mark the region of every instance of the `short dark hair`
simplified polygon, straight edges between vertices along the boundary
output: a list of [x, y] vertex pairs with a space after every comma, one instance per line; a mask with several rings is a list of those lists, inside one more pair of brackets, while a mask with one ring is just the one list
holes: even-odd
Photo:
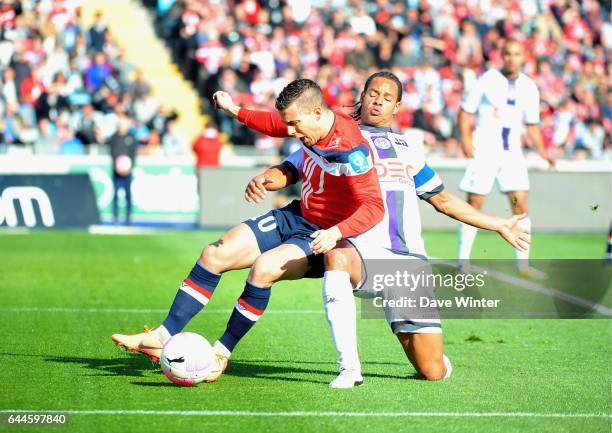
[[308, 79], [297, 79], [288, 84], [279, 95], [276, 100], [275, 107], [280, 112], [285, 110], [291, 105], [296, 102], [298, 103], [301, 109], [308, 109], [310, 110], [320, 106], [324, 108], [328, 108], [323, 96], [321, 89], [317, 83]]
[[510, 37], [504, 41], [502, 48], [502, 52], [505, 51], [505, 48], [510, 45], [512, 44], [520, 46], [523, 51], [525, 50], [524, 45], [523, 43], [516, 38], [514, 37]]
[[[372, 82], [376, 78], [384, 78], [394, 82], [396, 84], [398, 91], [398, 96], [396, 102], [401, 101], [403, 93], [403, 87], [401, 82], [397, 76], [391, 72], [387, 71], [379, 71], [369, 76], [365, 83], [363, 93], [367, 92]], [[351, 116], [354, 120], [359, 120], [361, 116], [361, 97], [358, 102], [354, 104], [354, 110]]]

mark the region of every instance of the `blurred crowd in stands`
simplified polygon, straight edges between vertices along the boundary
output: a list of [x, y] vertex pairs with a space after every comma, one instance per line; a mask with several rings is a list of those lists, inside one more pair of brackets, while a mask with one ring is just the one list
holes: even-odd
[[524, 71], [536, 80], [541, 92], [542, 127], [548, 151], [559, 157], [600, 159], [610, 146], [612, 92], [612, 68], [607, 61], [612, 53], [612, 30], [608, 1], [582, 0], [396, 0], [359, 1], [355, 0], [141, 0], [155, 11], [157, 31], [167, 42], [183, 73], [194, 82], [202, 97], [204, 109], [216, 118], [219, 128], [236, 144], [253, 144], [263, 149], [274, 145], [273, 140], [254, 135], [209, 106], [210, 95], [219, 88], [231, 93], [238, 102], [251, 106], [272, 109], [274, 98], [287, 83], [297, 77], [312, 78], [321, 85], [329, 104], [338, 107], [351, 106], [357, 98], [367, 75], [381, 69], [389, 69], [398, 75], [404, 84], [403, 110], [396, 117], [396, 129], [419, 128], [426, 131], [426, 141], [433, 151], [452, 157], [462, 156], [458, 140], [456, 120], [463, 92], [486, 67], [500, 67], [502, 44], [505, 38], [514, 37], [524, 42], [528, 56]]
[[187, 143], [177, 139], [173, 131], [176, 115], [160, 106], [153, 96], [149, 85], [144, 80], [141, 72], [125, 60], [124, 53], [113, 38], [101, 13], [97, 14], [90, 28], [83, 28], [77, 1], [23, 0], [0, 0], [0, 152], [19, 149], [46, 154], [82, 154], [109, 150], [104, 147], [116, 133], [120, 124], [125, 123], [140, 145], [140, 154], [174, 154], [187, 151]]
[[[510, 36], [523, 41], [528, 55], [524, 71], [535, 79], [541, 92], [542, 129], [548, 150], [557, 157], [600, 159], [610, 155], [612, 84], [612, 28], [608, 1], [581, 0], [334, 0], [140, 0], [154, 12], [157, 34], [166, 41], [177, 64], [201, 95], [203, 110], [211, 116], [219, 130], [235, 144], [253, 145], [264, 152], [283, 146], [278, 141], [255, 134], [209, 106], [212, 93], [219, 89], [230, 92], [239, 104], [273, 110], [275, 97], [288, 82], [300, 76], [319, 82], [330, 105], [350, 111], [368, 74], [385, 68], [394, 72], [404, 83], [403, 107], [396, 117], [396, 129], [418, 128], [425, 131], [426, 143], [432, 152], [449, 157], [461, 157], [456, 121], [463, 92], [486, 67], [500, 67], [502, 42]], [[188, 153], [189, 144], [176, 128], [176, 114], [158, 104], [141, 72], [128, 63], [100, 13], [91, 27], [84, 28], [79, 16], [78, 1], [58, 0], [0, 0], [0, 153], [8, 147], [22, 146], [40, 153], [86, 153], [93, 143], [108, 143], [122, 120], [128, 122], [143, 154], [169, 154]]]

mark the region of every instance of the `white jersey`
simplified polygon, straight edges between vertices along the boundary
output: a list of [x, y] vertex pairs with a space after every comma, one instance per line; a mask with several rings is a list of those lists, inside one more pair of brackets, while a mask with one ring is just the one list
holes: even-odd
[[[421, 224], [417, 198], [427, 199], [443, 190], [444, 186], [438, 175], [426, 163], [422, 142], [404, 135], [393, 133], [390, 128], [378, 128], [360, 124], [361, 133], [368, 141], [373, 152], [373, 160], [379, 179], [385, 210], [384, 219], [368, 231], [358, 236], [360, 246], [367, 246], [367, 248], [381, 248], [397, 254], [426, 257], [426, 253], [421, 233]], [[304, 153], [300, 150], [284, 160], [294, 165], [301, 172], [303, 164]]]
[[540, 120], [539, 111], [539, 92], [533, 80], [521, 72], [516, 80], [509, 80], [499, 70], [491, 69], [483, 73], [465, 95], [461, 107], [465, 112], [477, 115], [477, 122], [473, 140], [475, 153], [487, 153], [507, 151], [514, 152], [521, 152], [521, 135], [524, 129], [524, 124], [538, 124]]

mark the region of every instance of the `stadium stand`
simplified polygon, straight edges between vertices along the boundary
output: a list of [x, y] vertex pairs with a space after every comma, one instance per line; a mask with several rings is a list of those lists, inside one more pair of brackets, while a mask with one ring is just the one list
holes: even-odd
[[[415, 128], [422, 130], [431, 152], [442, 157], [463, 157], [457, 138], [456, 116], [464, 86], [469, 86], [485, 67], [500, 65], [500, 46], [506, 37], [522, 39], [529, 54], [525, 72], [536, 78], [542, 97], [542, 127], [548, 149], [559, 158], [609, 160], [612, 128], [612, 68], [607, 60], [612, 52], [612, 28], [608, 3], [593, 0], [487, 1], [349, 1], [240, 0], [224, 2], [201, 0], [140, 0], [153, 13], [156, 33], [165, 41], [179, 70], [199, 92], [201, 106], [233, 144], [255, 146], [258, 152], [276, 152], [282, 143], [253, 133], [210, 107], [210, 96], [217, 88], [229, 91], [239, 103], [271, 110], [275, 96], [294, 77], [311, 77], [321, 84], [330, 105], [351, 107], [366, 76], [376, 69], [392, 69], [404, 82], [404, 100], [395, 127], [400, 130]], [[155, 75], [153, 84], [145, 82], [141, 68], [126, 60], [127, 25], [117, 27], [122, 41], [108, 29], [106, 16], [100, 12], [89, 24], [82, 18], [81, 7], [96, 2], [57, 0], [1, 0], [0, 17], [0, 153], [15, 148], [36, 153], [77, 154], [106, 152], [104, 144], [116, 129], [118, 113], [124, 112], [131, 118], [143, 155], [189, 154], [190, 143], [205, 119], [196, 106], [181, 111], [195, 113], [188, 128], [151, 90], [161, 79]], [[139, 6], [137, 0], [124, 3]]]
[[143, 78], [143, 71], [127, 60], [123, 44], [118, 44], [102, 12], [96, 12], [91, 25], [85, 26], [81, 16], [82, 2], [66, 1], [19, 1], [3, 0], [0, 12], [0, 66], [2, 79], [0, 93], [0, 152], [16, 150], [38, 154], [92, 154], [108, 152], [107, 140], [116, 132], [119, 117], [124, 113], [131, 119], [131, 130], [140, 143], [140, 153], [150, 155], [172, 155], [188, 152], [189, 144], [186, 139], [179, 140], [176, 131], [177, 113], [163, 105], [152, 93], [152, 85]]
[[462, 92], [485, 67], [500, 65], [500, 48], [505, 38], [513, 37], [523, 41], [529, 55], [525, 72], [536, 78], [542, 97], [542, 125], [547, 147], [558, 157], [601, 159], [610, 148], [612, 94], [610, 88], [612, 68], [606, 60], [612, 52], [612, 29], [608, 2], [591, 0], [489, 1], [444, 1], [440, 0], [314, 1], [247, 0], [222, 2], [198, 0], [141, 0], [156, 13], [156, 32], [165, 40], [182, 72], [193, 82], [200, 93], [204, 110], [213, 117], [235, 144], [254, 144], [265, 148], [271, 145], [267, 139], [255, 137], [210, 107], [210, 96], [218, 88], [230, 91], [239, 102], [256, 107], [272, 108], [274, 98], [286, 83], [298, 76], [313, 78], [322, 85], [329, 103], [336, 106], [349, 106], [354, 102], [366, 77], [376, 69], [390, 69], [401, 78], [405, 86], [402, 112], [397, 117], [397, 129], [413, 128], [425, 130], [427, 144], [441, 156], [462, 157], [457, 141], [456, 118]]

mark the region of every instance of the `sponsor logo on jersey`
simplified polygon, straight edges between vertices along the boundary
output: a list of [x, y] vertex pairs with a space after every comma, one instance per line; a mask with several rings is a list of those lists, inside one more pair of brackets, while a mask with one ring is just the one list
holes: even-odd
[[362, 151], [358, 150], [352, 153], [348, 156], [348, 160], [355, 173], [359, 174], [367, 171], [370, 167], [367, 159], [365, 155]]
[[327, 147], [327, 149], [333, 149], [340, 148], [341, 137], [337, 137], [330, 141], [330, 142]]
[[374, 145], [379, 149], [384, 150], [389, 149], [391, 146], [391, 142], [388, 138], [384, 137], [378, 137], [373, 140]]
[[403, 139], [399, 138], [395, 138], [395, 144], [406, 147], [408, 147], [408, 143]]

